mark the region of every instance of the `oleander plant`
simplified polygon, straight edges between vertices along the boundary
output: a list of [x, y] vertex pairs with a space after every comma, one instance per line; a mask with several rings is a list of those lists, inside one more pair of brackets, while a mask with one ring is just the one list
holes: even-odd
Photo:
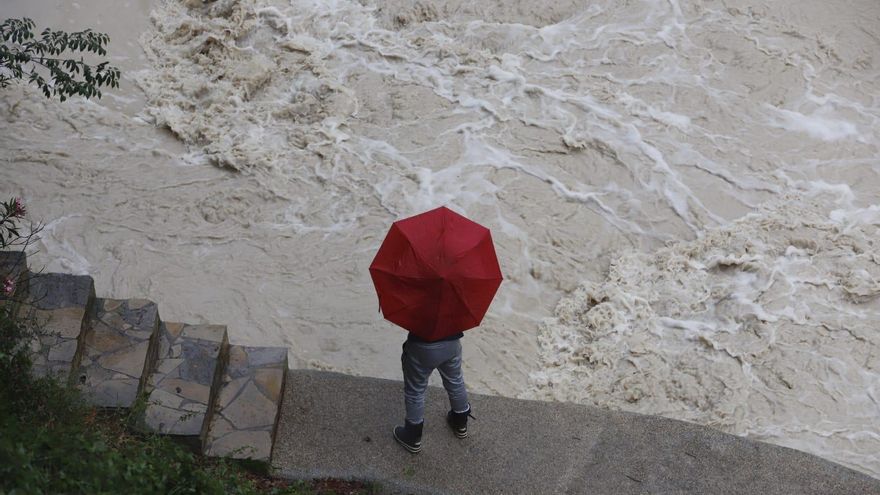
[[106, 87], [119, 88], [120, 70], [103, 60], [90, 65], [83, 57], [105, 57], [109, 36], [89, 29], [77, 32], [68, 32], [46, 28], [37, 35], [35, 22], [28, 18], [10, 18], [0, 22], [0, 89], [8, 86], [12, 81], [22, 80], [39, 88], [47, 98], [56, 97], [63, 101], [72, 96], [81, 96], [87, 98], [103, 96], [99, 88]]

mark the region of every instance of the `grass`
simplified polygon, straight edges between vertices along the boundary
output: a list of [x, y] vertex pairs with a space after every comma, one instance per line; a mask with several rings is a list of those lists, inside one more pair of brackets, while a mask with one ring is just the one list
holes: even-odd
[[338, 480], [302, 481], [282, 480], [268, 475], [267, 465], [249, 464], [198, 456], [168, 438], [153, 434], [142, 434], [129, 427], [134, 413], [127, 411], [103, 411], [90, 407], [77, 390], [50, 378], [38, 378], [31, 375], [28, 348], [34, 333], [12, 318], [12, 307], [7, 303], [0, 311], [0, 493], [9, 495], [30, 494], [121, 494], [273, 494], [277, 495], [358, 494], [374, 493], [378, 488], [368, 484]]

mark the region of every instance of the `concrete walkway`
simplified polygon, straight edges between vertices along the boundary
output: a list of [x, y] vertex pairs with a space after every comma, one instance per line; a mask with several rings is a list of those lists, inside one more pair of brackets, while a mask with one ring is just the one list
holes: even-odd
[[581, 493], [608, 494], [684, 493], [707, 494], [880, 494], [880, 481], [803, 452], [729, 435], [706, 427], [658, 417], [608, 411], [585, 406], [472, 395], [471, 401], [477, 421], [471, 422], [471, 437], [458, 441], [445, 425], [446, 397], [442, 389], [430, 388], [422, 453], [413, 456], [394, 443], [390, 430], [403, 416], [402, 382], [356, 377], [327, 372], [298, 370], [289, 372], [273, 462], [284, 476], [303, 478], [337, 477], [379, 481], [388, 493], [501, 494], [558, 494]]

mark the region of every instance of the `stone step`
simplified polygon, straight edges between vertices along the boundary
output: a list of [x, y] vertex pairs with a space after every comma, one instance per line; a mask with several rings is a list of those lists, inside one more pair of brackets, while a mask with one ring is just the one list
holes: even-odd
[[160, 327], [156, 349], [157, 356], [154, 367], [148, 377], [145, 391], [147, 403], [141, 423], [142, 427], [160, 433], [179, 437], [200, 451], [211, 410], [212, 390], [217, 390], [222, 374], [227, 353], [228, 343], [226, 327], [221, 325], [192, 325], [181, 323], [163, 322]]
[[287, 349], [274, 347], [253, 347], [230, 345], [229, 358], [216, 399], [216, 408], [207, 431], [204, 452], [208, 456], [270, 461], [277, 427], [287, 369]]
[[19, 309], [18, 316], [38, 333], [32, 345], [34, 351], [32, 369], [36, 377], [51, 374], [64, 381], [75, 374], [79, 362], [77, 358], [82, 338], [89, 326], [89, 316], [93, 313], [96, 298], [93, 278], [86, 275], [73, 275], [56, 273], [34, 274], [29, 278], [26, 298]]
[[151, 341], [156, 339], [160, 322], [156, 303], [143, 299], [97, 299], [95, 312], [82, 342], [80, 365], [76, 375], [76, 382], [93, 405], [116, 408], [131, 407], [143, 388], [147, 370], [153, 365], [149, 351]]

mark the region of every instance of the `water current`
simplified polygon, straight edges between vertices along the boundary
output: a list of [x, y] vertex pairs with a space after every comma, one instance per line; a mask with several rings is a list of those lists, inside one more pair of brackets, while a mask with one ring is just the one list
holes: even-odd
[[399, 0], [253, 0], [108, 2], [95, 0], [46, 13], [49, 2], [12, 2], [14, 11], [66, 28], [89, 27], [112, 32], [111, 58], [125, 69], [124, 87], [98, 102], [53, 103], [22, 87], [0, 93], [3, 192], [23, 196], [46, 226], [32, 258], [49, 269], [93, 274], [100, 295], [152, 298], [165, 319], [228, 324], [233, 342], [290, 346], [292, 365], [398, 379], [401, 332], [383, 320], [366, 270], [391, 221], [444, 204], [492, 229], [505, 281], [482, 326], [465, 337], [466, 377], [472, 390], [518, 397], [572, 401], [687, 420], [814, 453], [874, 475], [880, 475], [880, 240], [880, 130], [880, 5], [873, 1], [557, 1], [414, 2]]

